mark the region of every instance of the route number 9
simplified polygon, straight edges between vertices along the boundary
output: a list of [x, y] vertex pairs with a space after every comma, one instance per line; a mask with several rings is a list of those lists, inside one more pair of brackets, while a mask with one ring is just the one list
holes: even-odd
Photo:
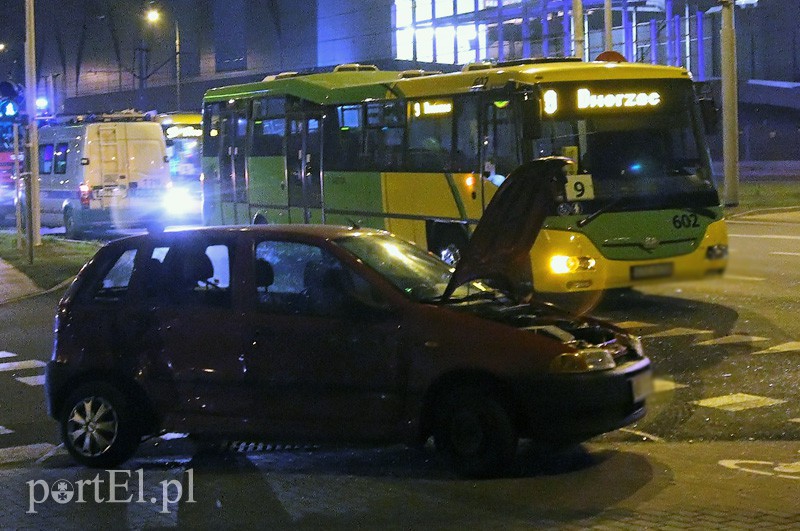
[[592, 176], [588, 174], [578, 174], [576, 175], [567, 175], [567, 181], [565, 189], [566, 197], [568, 201], [585, 201], [594, 199], [594, 193]]

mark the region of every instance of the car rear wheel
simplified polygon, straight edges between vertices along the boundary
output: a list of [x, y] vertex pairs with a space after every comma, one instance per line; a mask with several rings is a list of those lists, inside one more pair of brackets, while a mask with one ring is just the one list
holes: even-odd
[[481, 478], [490, 477], [502, 474], [508, 470], [513, 463], [517, 449], [518, 435], [509, 413], [500, 402], [485, 394], [475, 391], [453, 393], [444, 401], [437, 414], [434, 438], [437, 451], [441, 452], [457, 473], [466, 477]]
[[109, 384], [98, 382], [82, 385], [69, 396], [64, 405], [60, 418], [62, 439], [66, 448], [75, 460], [86, 466], [97, 468], [111, 468], [125, 461], [133, 455], [140, 439], [128, 401], [124, 395]]

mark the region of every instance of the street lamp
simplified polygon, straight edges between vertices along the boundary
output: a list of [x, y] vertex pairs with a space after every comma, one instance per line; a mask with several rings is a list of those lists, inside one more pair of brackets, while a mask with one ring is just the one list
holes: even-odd
[[[176, 75], [176, 110], [181, 110], [181, 101], [180, 86], [181, 82], [180, 55], [180, 30], [176, 17], [174, 24], [175, 32], [175, 53]], [[153, 7], [151, 7], [145, 14], [145, 18], [149, 24], [157, 24], [161, 18], [161, 14], [159, 10]]]

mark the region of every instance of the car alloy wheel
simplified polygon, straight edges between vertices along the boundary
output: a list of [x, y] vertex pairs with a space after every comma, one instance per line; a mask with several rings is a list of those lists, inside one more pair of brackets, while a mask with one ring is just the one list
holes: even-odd
[[131, 413], [126, 396], [109, 384], [102, 382], [92, 382], [81, 386], [72, 393], [64, 403], [60, 419], [62, 439], [67, 450], [77, 462], [91, 467], [108, 468], [118, 465], [132, 456], [138, 445], [140, 438], [135, 422], [136, 417]]
[[89, 396], [73, 407], [68, 421], [67, 432], [72, 447], [84, 457], [95, 457], [103, 454], [113, 445], [117, 437], [119, 428], [119, 420], [113, 405], [101, 396]]

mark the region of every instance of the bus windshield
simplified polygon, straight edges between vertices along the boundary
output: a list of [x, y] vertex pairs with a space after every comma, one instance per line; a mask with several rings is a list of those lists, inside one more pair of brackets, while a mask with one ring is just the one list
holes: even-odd
[[694, 106], [690, 85], [674, 87], [668, 94], [674, 97], [669, 106], [659, 109], [604, 109], [600, 112], [542, 120], [541, 136], [533, 143], [536, 156], [562, 155], [577, 161], [577, 166], [571, 172], [591, 179], [593, 197], [584, 198], [597, 203], [589, 208], [615, 203], [614, 210], [639, 210], [659, 208], [718, 206], [719, 202], [712, 178], [707, 155]]

